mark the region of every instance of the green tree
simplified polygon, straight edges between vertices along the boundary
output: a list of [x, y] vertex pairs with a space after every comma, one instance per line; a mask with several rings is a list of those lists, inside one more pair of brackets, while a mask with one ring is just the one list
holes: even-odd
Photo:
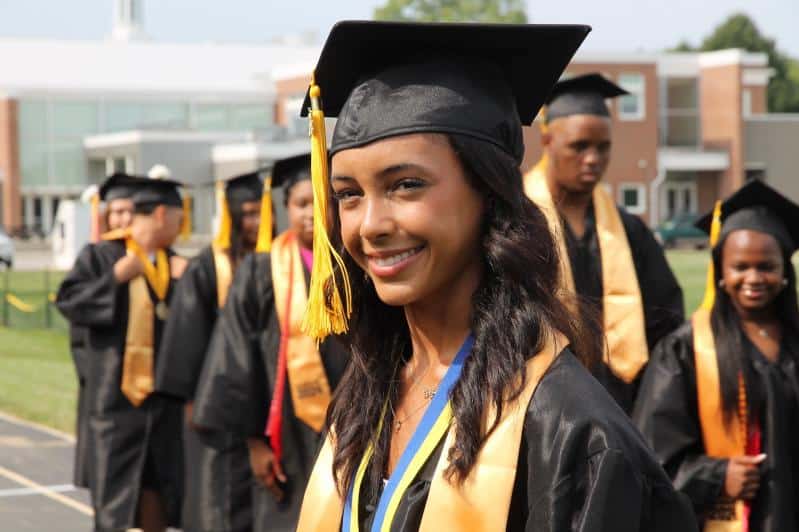
[[[732, 48], [741, 48], [751, 52], [762, 52], [768, 56], [768, 64], [774, 70], [774, 74], [769, 83], [768, 90], [768, 109], [773, 112], [799, 112], [799, 68], [793, 60], [780, 52], [777, 48], [774, 40], [763, 35], [752, 20], [746, 15], [742, 13], [737, 13], [732, 15], [717, 27], [712, 34], [705, 38], [698, 49], [702, 51], [711, 51]], [[685, 41], [681, 41], [673, 51], [690, 51], [692, 46]]]
[[379, 20], [406, 21], [443, 22], [526, 23], [527, 19], [524, 1], [520, 0], [387, 0], [384, 6], [374, 9], [374, 19]]

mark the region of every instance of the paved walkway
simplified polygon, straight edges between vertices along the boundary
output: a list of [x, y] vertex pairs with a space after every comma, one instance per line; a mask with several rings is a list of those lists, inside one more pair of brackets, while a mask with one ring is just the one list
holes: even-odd
[[0, 521], [3, 532], [89, 532], [92, 528], [92, 511], [87, 491], [71, 486], [74, 440], [71, 436], [8, 416], [0, 412]]

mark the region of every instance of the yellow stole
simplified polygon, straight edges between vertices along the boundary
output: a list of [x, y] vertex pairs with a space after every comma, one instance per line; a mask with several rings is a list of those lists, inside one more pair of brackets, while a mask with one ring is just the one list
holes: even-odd
[[232, 264], [228, 251], [215, 243], [212, 246], [212, 250], [215, 270], [217, 290], [217, 304], [220, 309], [224, 306], [232, 280], [233, 271]]
[[295, 415], [302, 421], [318, 433], [322, 430], [331, 396], [330, 388], [316, 341], [302, 332], [301, 327], [307, 303], [307, 294], [302, 263], [295, 234], [288, 230], [274, 239], [270, 255], [273, 286], [278, 319], [281, 326], [282, 340], [286, 345], [286, 369]]
[[[436, 466], [420, 527], [421, 532], [440, 532], [450, 530], [461, 530], [493, 532], [506, 529], [518, 458], [527, 407], [539, 382], [559, 352], [568, 342], [558, 332], [554, 338], [548, 339], [544, 348], [526, 363], [526, 381], [520, 394], [513, 404], [506, 404], [499, 422], [493, 433], [487, 438], [468, 477], [462, 485], [452, 484], [443, 475], [449, 464], [447, 450], [453, 447], [455, 434], [454, 423], [447, 432], [443, 451]], [[334, 438], [332, 429], [317, 459], [306, 489], [297, 530], [301, 532], [336, 532], [340, 531], [344, 502], [338, 492], [332, 473]], [[483, 425], [488, 428], [488, 421], [496, 419], [496, 410], [490, 406]]]
[[[692, 317], [692, 323], [696, 373], [698, 410], [706, 455], [717, 458], [728, 458], [746, 454], [745, 392], [742, 398], [744, 418], [734, 417], [729, 424], [725, 424], [721, 399], [717, 356], [710, 317], [710, 311], [706, 309], [698, 309]], [[709, 520], [705, 521], [704, 532], [743, 532], [744, 528], [744, 502], [739, 500], [734, 502], [720, 502]]]
[[149, 259], [132, 239], [128, 238], [125, 243], [127, 254], [137, 256], [144, 266], [144, 274], [129, 280], [129, 300], [128, 319], [120, 389], [135, 407], [140, 406], [152, 392], [154, 388], [153, 366], [154, 362], [154, 327], [157, 316], [148, 289], [148, 284], [152, 287], [161, 304], [165, 300], [170, 280], [169, 261], [165, 250], [158, 250], [156, 254], [156, 266], [153, 266]]
[[[596, 229], [601, 258], [603, 294], [603, 322], [606, 339], [605, 362], [618, 377], [629, 383], [634, 380], [649, 358], [642, 298], [630, 247], [619, 212], [612, 198], [601, 186], [595, 186], [592, 198], [596, 221]], [[546, 161], [542, 159], [524, 178], [524, 192], [543, 212], [556, 242], [561, 260], [561, 289], [571, 295], [568, 299], [573, 301], [575, 287], [562, 222], [546, 181]]]

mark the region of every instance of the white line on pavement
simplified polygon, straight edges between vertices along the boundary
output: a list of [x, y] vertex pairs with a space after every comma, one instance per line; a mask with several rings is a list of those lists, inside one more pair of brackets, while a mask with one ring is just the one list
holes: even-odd
[[[36, 495], [40, 494], [40, 489], [25, 487], [27, 488], [18, 488], [0, 489], [0, 498], [21, 496], [30, 495]], [[75, 491], [76, 487], [71, 484], [64, 484], [60, 485], [43, 486], [41, 487], [55, 493], [61, 493]]]
[[67, 497], [45, 486], [39, 484], [19, 474], [0, 466], [0, 475], [12, 481], [31, 489], [40, 494], [86, 515], [93, 515], [93, 511], [91, 507]]

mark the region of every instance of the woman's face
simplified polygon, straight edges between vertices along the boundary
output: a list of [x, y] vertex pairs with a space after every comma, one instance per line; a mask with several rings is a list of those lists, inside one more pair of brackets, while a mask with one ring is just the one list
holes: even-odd
[[123, 229], [128, 227], [132, 221], [134, 208], [132, 200], [127, 198], [119, 198], [109, 201], [107, 208], [107, 222], [109, 230]]
[[343, 243], [347, 251], [371, 279], [381, 300], [391, 306], [402, 306], [423, 301], [431, 297], [445, 298], [463, 279], [478, 279], [481, 270], [480, 247], [480, 228], [483, 215], [483, 198], [468, 182], [460, 162], [446, 136], [430, 134], [412, 134], [377, 141], [363, 147], [345, 150], [334, 155], [331, 166], [332, 186], [338, 205]]
[[290, 188], [287, 203], [287, 212], [289, 228], [295, 232], [298, 236], [300, 244], [307, 249], [312, 249], [313, 241], [313, 194], [312, 183], [310, 179], [306, 179], [298, 182]]
[[723, 288], [739, 312], [757, 312], [770, 306], [783, 289], [784, 269], [782, 252], [775, 238], [765, 233], [751, 230], [737, 230], [727, 236], [722, 249], [722, 274]]

